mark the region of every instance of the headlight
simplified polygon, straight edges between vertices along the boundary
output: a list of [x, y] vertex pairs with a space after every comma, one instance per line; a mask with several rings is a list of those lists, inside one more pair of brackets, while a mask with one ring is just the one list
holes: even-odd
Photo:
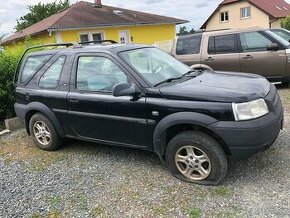
[[232, 103], [233, 112], [235, 117], [236, 122], [237, 121], [254, 119], [262, 116], [268, 113], [269, 111], [266, 102], [265, 103], [264, 99], [259, 99], [257, 100], [256, 100], [244, 103]]

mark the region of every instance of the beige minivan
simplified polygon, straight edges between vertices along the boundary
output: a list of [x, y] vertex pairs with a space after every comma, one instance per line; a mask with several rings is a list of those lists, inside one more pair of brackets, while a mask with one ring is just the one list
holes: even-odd
[[289, 42], [281, 38], [277, 35], [267, 29], [255, 28], [250, 29], [236, 30], [226, 30], [207, 32], [196, 33], [191, 35], [177, 37], [173, 46], [172, 55], [179, 60], [195, 69], [199, 69], [201, 68], [228, 71], [233, 71], [259, 74], [274, 82], [281, 82], [285, 84], [289, 84], [290, 78], [290, 57]]

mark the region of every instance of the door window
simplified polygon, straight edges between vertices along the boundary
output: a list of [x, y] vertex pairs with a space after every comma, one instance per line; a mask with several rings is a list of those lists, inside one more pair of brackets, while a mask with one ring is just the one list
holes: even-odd
[[57, 87], [59, 83], [59, 79], [65, 62], [65, 56], [61, 56], [52, 64], [42, 76], [40, 79], [39, 83], [39, 87], [53, 89]]
[[78, 61], [77, 74], [77, 83], [76, 85], [78, 90], [85, 91], [93, 91], [108, 92], [112, 92], [113, 86], [119, 83], [128, 83], [128, 79], [124, 72], [123, 72], [110, 60], [104, 57], [92, 57], [86, 56], [84, 57], [79, 57]]
[[211, 54], [222, 54], [233, 53], [237, 53], [238, 51], [237, 47], [236, 36], [233, 34], [229, 34], [231, 35], [213, 36], [209, 38], [208, 53]]
[[179, 55], [194, 54], [198, 54], [200, 51], [200, 47], [202, 35], [200, 34], [195, 34], [193, 35], [179, 38], [177, 43], [176, 54]]
[[267, 47], [270, 42], [271, 44], [271, 41], [260, 33], [258, 32], [248, 32], [246, 33], [241, 33], [239, 34], [242, 48], [243, 52], [252, 52], [267, 51]]

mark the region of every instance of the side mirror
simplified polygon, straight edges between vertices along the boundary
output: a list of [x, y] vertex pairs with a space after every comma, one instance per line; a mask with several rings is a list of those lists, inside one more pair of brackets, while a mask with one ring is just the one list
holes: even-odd
[[118, 83], [120, 84], [116, 84], [113, 88], [113, 96], [117, 97], [124, 96], [134, 96], [140, 94], [140, 92], [136, 87], [135, 85], [131, 85], [127, 83]]
[[279, 45], [276, 43], [270, 43], [269, 45], [268, 43], [267, 50], [270, 51], [275, 51], [279, 50]]

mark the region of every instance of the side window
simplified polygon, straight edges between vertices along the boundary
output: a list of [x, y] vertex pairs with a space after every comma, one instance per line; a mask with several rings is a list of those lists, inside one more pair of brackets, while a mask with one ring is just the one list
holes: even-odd
[[93, 57], [85, 56], [83, 57], [79, 57], [78, 61], [77, 74], [77, 78], [76, 85], [78, 90], [83, 91], [92, 91], [111, 92], [114, 85], [123, 82], [127, 83], [128, 79], [124, 72], [123, 72], [110, 60], [104, 57]]
[[233, 53], [237, 53], [238, 51], [237, 46], [236, 37], [234, 34], [230, 34], [228, 35], [218, 36], [214, 36], [209, 38], [208, 53], [211, 54], [222, 54]]
[[197, 35], [188, 36], [179, 38], [177, 43], [176, 52], [177, 55], [196, 54], [197, 54], [200, 52], [200, 48], [202, 35], [200, 34], [195, 34]]
[[34, 74], [39, 68], [40, 67], [49, 59], [51, 55], [39, 55], [37, 56], [32, 56], [28, 57], [24, 65], [20, 78], [20, 83], [24, 83], [28, 81]]
[[243, 52], [252, 52], [267, 51], [267, 47], [270, 42], [271, 44], [271, 41], [267, 38], [258, 32], [248, 32], [246, 33], [241, 33], [239, 34], [242, 48]]
[[47, 88], [52, 89], [57, 87], [59, 83], [59, 79], [65, 62], [65, 56], [61, 56], [52, 64], [42, 76], [40, 79], [39, 83], [39, 87], [43, 88]]

